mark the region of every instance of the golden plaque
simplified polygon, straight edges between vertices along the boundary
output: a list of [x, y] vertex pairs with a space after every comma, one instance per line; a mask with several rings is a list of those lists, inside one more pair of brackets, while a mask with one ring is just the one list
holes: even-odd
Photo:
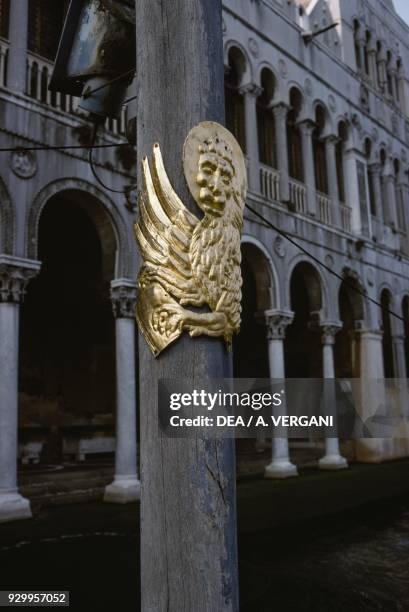
[[[144, 190], [139, 199], [139, 219], [135, 226], [136, 237], [143, 260], [138, 279], [138, 293], [136, 316], [140, 328], [155, 357], [186, 330], [192, 338], [203, 334], [214, 337], [223, 337], [230, 348], [233, 334], [239, 332], [241, 319], [241, 259], [240, 244], [247, 184], [244, 156], [237, 141], [227, 129], [215, 122], [202, 122], [189, 132], [184, 145], [183, 158], [184, 174], [192, 196], [203, 213], [203, 217], [199, 219], [187, 209], [172, 187], [165, 170], [159, 144], [154, 144], [152, 167], [146, 156], [143, 161]], [[189, 305], [197, 310], [187, 309]]]

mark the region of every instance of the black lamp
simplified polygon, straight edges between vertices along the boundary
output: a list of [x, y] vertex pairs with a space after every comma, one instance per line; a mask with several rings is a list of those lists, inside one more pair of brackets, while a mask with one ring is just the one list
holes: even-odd
[[134, 0], [71, 0], [60, 41], [49, 89], [81, 98], [79, 106], [88, 112], [97, 121], [102, 120], [106, 117], [118, 118], [126, 95], [127, 88], [134, 77], [136, 65], [135, 22]]

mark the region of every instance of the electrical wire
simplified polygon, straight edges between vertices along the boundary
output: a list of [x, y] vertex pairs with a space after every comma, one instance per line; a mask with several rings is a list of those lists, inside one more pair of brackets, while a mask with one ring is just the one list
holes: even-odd
[[93, 155], [93, 149], [98, 145], [95, 145], [96, 140], [99, 126], [99, 124], [95, 123], [93, 128], [92, 141], [91, 147], [89, 149], [88, 158], [91, 171], [94, 177], [98, 184], [104, 188], [104, 189], [113, 193], [121, 194], [125, 194], [125, 195], [135, 187], [133, 185], [128, 187], [127, 189], [123, 190], [114, 189], [105, 184], [102, 180], [98, 175], [94, 166]]
[[137, 99], [138, 96], [136, 95], [134, 95], [124, 100], [123, 105], [124, 106], [125, 106], [130, 102], [136, 99]]
[[245, 207], [265, 223], [272, 229], [296, 247], [324, 269], [346, 284], [346, 285], [366, 299], [379, 307], [383, 311], [400, 320], [405, 322], [405, 318], [385, 307], [378, 301], [368, 295], [366, 291], [361, 289], [349, 280], [348, 276], [343, 276], [332, 270], [329, 266], [313, 255], [305, 248], [285, 232], [269, 221], [251, 206], [247, 203]]
[[18, 152], [35, 151], [58, 150], [82, 149], [99, 148], [107, 148], [129, 146], [128, 142], [124, 143], [97, 144], [85, 146], [83, 145], [78, 145], [42, 146], [20, 147], [18, 146], [10, 148], [0, 148], [0, 152]]

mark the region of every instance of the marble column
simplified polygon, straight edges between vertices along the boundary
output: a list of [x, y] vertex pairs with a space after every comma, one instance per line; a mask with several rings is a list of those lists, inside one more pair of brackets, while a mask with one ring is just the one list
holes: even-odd
[[262, 94], [262, 88], [252, 83], [249, 83], [240, 87], [240, 93], [244, 96], [245, 120], [246, 157], [249, 159], [248, 172], [249, 189], [254, 192], [259, 193], [260, 189], [259, 166], [259, 153], [258, 140], [257, 117], [257, 110], [256, 106], [257, 98]]
[[105, 488], [104, 502], [119, 503], [128, 503], [140, 499], [140, 481], [138, 477], [137, 464], [136, 396], [135, 329], [135, 318], [136, 288], [135, 283], [127, 279], [117, 279], [111, 282], [111, 297], [115, 319], [116, 339], [116, 385], [117, 389], [116, 426], [116, 441], [115, 472], [114, 481]]
[[405, 67], [401, 64], [398, 70], [398, 85], [399, 91], [400, 107], [407, 116], [409, 113], [409, 98], [408, 94], [409, 92], [408, 81], [406, 75]]
[[378, 53], [377, 58], [378, 65], [379, 81], [380, 89], [385, 92], [387, 85], [387, 62], [386, 49], [386, 45], [385, 41], [382, 41], [381, 47]]
[[396, 103], [398, 103], [398, 99], [397, 82], [397, 69], [395, 66], [389, 68], [389, 72], [391, 80], [392, 86], [392, 95], [395, 102]]
[[[378, 410], [380, 406], [385, 406], [385, 395], [384, 374], [383, 351], [382, 342], [383, 336], [382, 332], [378, 330], [363, 329], [358, 331], [360, 339], [361, 366], [360, 389], [360, 398], [357, 404], [358, 413], [364, 423], [368, 421]], [[363, 438], [356, 440], [356, 455], [358, 461], [374, 463], [381, 461], [385, 458], [384, 448], [385, 440], [376, 438]]]
[[272, 108], [275, 124], [276, 149], [277, 153], [277, 163], [280, 174], [280, 198], [282, 202], [289, 202], [290, 198], [289, 183], [289, 168], [288, 153], [287, 130], [287, 116], [289, 108], [286, 104], [280, 103]]
[[374, 198], [375, 212], [377, 219], [383, 224], [383, 215], [382, 194], [382, 190], [381, 175], [382, 169], [380, 163], [374, 163], [369, 166], [369, 170], [371, 175]]
[[407, 173], [401, 170], [398, 178], [397, 187], [397, 193], [401, 197], [400, 204], [400, 213], [401, 214], [397, 215], [399, 224], [399, 229], [407, 234], [409, 228], [408, 223], [408, 216], [409, 194], [409, 189], [408, 178]]
[[[266, 327], [268, 344], [269, 365], [270, 379], [285, 380], [284, 355], [284, 350], [283, 343], [285, 336], [286, 327], [293, 321], [294, 313], [287, 311], [269, 310], [264, 312], [261, 316]], [[276, 478], [281, 479], [298, 475], [297, 467], [290, 461], [288, 437], [272, 437], [272, 459], [270, 464], [265, 467], [265, 478]], [[284, 415], [285, 406], [280, 406], [280, 414]]]
[[[329, 323], [324, 323], [320, 325], [321, 337], [323, 352], [323, 378], [326, 380], [331, 379], [335, 379], [334, 356], [334, 352], [335, 334], [341, 329], [342, 324], [334, 321]], [[319, 461], [319, 469], [336, 470], [349, 467], [345, 458], [341, 456], [338, 437], [325, 437], [325, 455]], [[324, 389], [329, 392], [324, 394], [324, 399], [332, 404], [325, 406], [325, 412], [334, 416], [334, 422], [337, 418], [337, 412], [335, 386]]]
[[[38, 262], [28, 262], [24, 260], [18, 260], [5, 256], [0, 256], [0, 522], [12, 521], [31, 517], [30, 502], [19, 494], [17, 486], [17, 456], [18, 446], [17, 442], [18, 422], [18, 371], [19, 349], [19, 308], [24, 296], [27, 283], [38, 271], [40, 266]], [[23, 261], [26, 266], [21, 265]]]
[[407, 372], [406, 363], [405, 340], [404, 330], [401, 330], [401, 333], [394, 333], [392, 337], [394, 371], [395, 380], [394, 385], [397, 390], [400, 415], [404, 417], [408, 423], [409, 417], [408, 392]]
[[396, 188], [395, 174], [393, 169], [392, 162], [386, 162], [385, 169], [383, 178], [385, 189], [385, 194], [386, 214], [387, 216], [385, 220], [391, 227], [395, 229], [398, 227], [397, 220]]
[[361, 379], [384, 379], [383, 353], [382, 344], [383, 335], [381, 331], [377, 330], [364, 330], [358, 332], [360, 335], [361, 357]]
[[392, 340], [393, 348], [394, 368], [395, 378], [403, 379], [407, 379], [406, 372], [406, 365], [405, 348], [404, 344], [405, 340], [405, 336], [402, 334], [398, 335], [393, 335]]
[[358, 234], [362, 233], [363, 225], [360, 202], [363, 196], [362, 189], [363, 186], [360, 181], [358, 174], [358, 163], [363, 168], [366, 161], [362, 155], [362, 153], [353, 147], [345, 149], [344, 154], [345, 182], [346, 199], [351, 209], [351, 228], [353, 232]]
[[314, 158], [312, 135], [315, 128], [315, 123], [310, 120], [306, 120], [299, 123], [299, 127], [301, 132], [302, 142], [302, 150], [304, 169], [304, 181], [307, 192], [307, 201], [308, 213], [313, 216], [315, 216], [317, 212], [315, 175]]
[[364, 34], [358, 37], [356, 41], [359, 49], [360, 66], [357, 66], [357, 70], [360, 72], [364, 73], [365, 71], [365, 51], [366, 39]]
[[[374, 86], [378, 88], [377, 62], [377, 51], [376, 46], [372, 41], [368, 53], [370, 78]], [[371, 41], [376, 39], [372, 36]]]
[[380, 163], [370, 164], [369, 168], [372, 184], [375, 211], [376, 221], [376, 237], [379, 243], [383, 240], [383, 225], [384, 221], [383, 216], [382, 190], [381, 175], [381, 167]]
[[330, 135], [325, 138], [326, 156], [326, 164], [328, 187], [328, 193], [331, 199], [332, 207], [332, 223], [338, 227], [341, 227], [341, 221], [339, 197], [338, 177], [336, 155], [336, 146], [339, 140], [337, 136], [333, 135]]
[[7, 73], [7, 87], [21, 93], [25, 93], [27, 88], [26, 84], [27, 64], [28, 25], [28, 0], [15, 0], [10, 2], [9, 35], [9, 49]]

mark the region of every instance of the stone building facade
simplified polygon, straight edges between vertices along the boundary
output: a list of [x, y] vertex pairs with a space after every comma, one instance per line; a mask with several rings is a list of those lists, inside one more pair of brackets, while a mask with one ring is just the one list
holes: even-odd
[[[340, 377], [363, 378], [406, 377], [409, 353], [409, 266], [408, 253], [409, 83], [405, 70], [409, 70], [408, 26], [396, 15], [391, 1], [337, 0], [225, 0], [223, 10], [226, 80], [226, 122], [241, 144], [247, 156], [250, 206], [297, 241], [309, 256], [247, 211], [243, 239], [243, 326], [234, 348], [235, 373], [238, 377]], [[94, 167], [102, 182], [118, 192], [105, 190], [91, 171], [87, 149], [62, 149], [69, 145], [90, 145], [91, 125], [74, 99], [49, 92], [47, 88], [66, 3], [58, 11], [50, 0], [0, 1], [0, 148], [25, 147], [33, 150], [0, 152], [0, 521], [30, 515], [29, 502], [17, 493], [17, 460], [54, 463], [66, 454], [80, 460], [96, 451], [116, 451], [115, 479], [105, 492], [107, 501], [127, 502], [138, 497], [139, 489], [136, 459], [136, 414], [137, 378], [134, 317], [136, 257], [132, 226], [135, 217], [134, 154], [124, 138], [126, 117], [133, 113], [130, 102], [118, 120], [108, 122], [98, 141], [113, 147], [93, 150]], [[353, 447], [351, 458], [373, 461], [409, 454], [405, 441], [375, 441]], [[298, 474], [290, 459], [288, 439], [275, 441], [266, 475], [274, 478]], [[319, 467], [336, 469], [347, 466], [337, 438], [328, 439]], [[310, 35], [337, 20], [338, 25], [317, 36]], [[52, 151], [34, 150], [39, 146], [61, 147]], [[405, 321], [390, 316], [389, 310], [398, 313]], [[361, 294], [380, 302], [381, 308]]]
[[[106, 489], [106, 499], [125, 502], [138, 496], [139, 482], [136, 472], [136, 391], [134, 303], [135, 299], [136, 252], [133, 235], [135, 211], [135, 152], [131, 146], [123, 146], [126, 117], [129, 107], [124, 107], [121, 119], [108, 122], [97, 143], [114, 146], [92, 150], [94, 169], [101, 182], [117, 192], [108, 191], [99, 184], [90, 168], [88, 148], [1, 152], [0, 181], [0, 521], [30, 515], [29, 504], [16, 491], [16, 460], [52, 463], [65, 455], [80, 460], [97, 451], [116, 451], [116, 474], [114, 482]], [[92, 125], [78, 107], [78, 100], [47, 91], [64, 15], [63, 4], [42, 0], [10, 2], [2, 0], [0, 4], [0, 119], [1, 147], [86, 146], [91, 144]], [[17, 417], [19, 426], [18, 443], [16, 438]]]
[[[225, 1], [224, 7], [227, 124], [241, 142], [248, 159], [250, 189], [249, 200], [253, 208], [297, 242], [302, 251], [247, 211], [243, 241], [244, 324], [236, 346], [236, 371], [239, 376], [333, 377], [362, 378], [362, 416], [369, 416], [375, 404], [364, 379], [406, 378], [408, 363], [408, 144], [409, 109], [407, 25], [396, 15], [392, 2], [374, 1], [311, 0], [298, 3], [283, 0]], [[409, 449], [405, 440], [357, 441], [352, 450], [352, 459], [375, 461], [406, 455]], [[295, 467], [289, 459], [287, 440], [273, 444], [273, 461], [266, 469], [266, 476], [294, 475]], [[337, 439], [329, 439], [319, 465], [323, 468], [346, 467]], [[335, 21], [338, 25], [312, 37]], [[404, 400], [401, 411], [408, 410]]]

